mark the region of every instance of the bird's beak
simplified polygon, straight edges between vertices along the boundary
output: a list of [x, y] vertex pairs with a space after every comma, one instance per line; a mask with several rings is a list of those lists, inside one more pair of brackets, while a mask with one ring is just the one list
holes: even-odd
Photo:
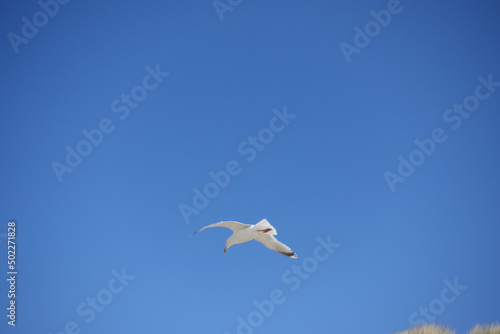
[[225, 253], [227, 249], [227, 247], [225, 247], [224, 252]]

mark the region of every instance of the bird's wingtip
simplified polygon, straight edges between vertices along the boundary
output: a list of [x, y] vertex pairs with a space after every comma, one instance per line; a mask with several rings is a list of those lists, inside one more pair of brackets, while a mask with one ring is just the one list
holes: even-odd
[[295, 259], [299, 258], [298, 257], [296, 253], [292, 251], [293, 252], [278, 252], [288, 257]]

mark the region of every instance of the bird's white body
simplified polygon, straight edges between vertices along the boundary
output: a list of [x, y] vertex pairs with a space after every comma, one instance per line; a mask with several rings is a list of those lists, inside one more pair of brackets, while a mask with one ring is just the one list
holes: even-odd
[[273, 236], [278, 234], [276, 230], [265, 218], [255, 225], [246, 224], [232, 221], [224, 221], [206, 226], [195, 232], [193, 235], [209, 227], [226, 227], [231, 229], [233, 233], [226, 241], [226, 247], [223, 252], [233, 245], [250, 241], [255, 239], [263, 244], [267, 247], [279, 253], [292, 258], [297, 258], [297, 255], [287, 246], [280, 242]]
[[255, 237], [255, 225], [253, 225], [249, 227], [238, 232], [239, 233], [234, 233], [226, 240], [226, 244], [228, 245], [232, 245], [247, 242], [254, 239]]

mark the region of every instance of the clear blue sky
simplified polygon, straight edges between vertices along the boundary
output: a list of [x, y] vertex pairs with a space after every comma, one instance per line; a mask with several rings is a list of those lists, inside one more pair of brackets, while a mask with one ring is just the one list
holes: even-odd
[[[500, 225], [499, 188], [500, 90], [499, 5], [497, 1], [282, 1], [278, 2], [221, 0], [215, 9], [212, 1], [121, 1], [1, 2], [1, 126], [0, 259], [0, 333], [393, 333], [432, 319], [464, 333], [476, 323], [500, 321], [500, 294], [498, 265]], [[254, 241], [223, 251], [229, 229], [209, 229], [191, 238], [192, 231], [225, 219], [255, 224], [264, 217], [278, 229], [278, 238], [299, 254], [297, 261], [272, 252]], [[16, 221], [16, 329], [7, 324], [7, 222]]]

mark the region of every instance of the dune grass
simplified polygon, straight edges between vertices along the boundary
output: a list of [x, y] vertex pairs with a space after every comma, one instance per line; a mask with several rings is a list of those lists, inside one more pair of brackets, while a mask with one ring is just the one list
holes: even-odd
[[498, 324], [492, 324], [488, 325], [476, 325], [470, 332], [469, 330], [469, 334], [500, 334], [500, 325]]
[[[396, 333], [398, 334], [456, 334], [455, 330], [450, 330], [449, 328], [433, 324], [415, 327], [404, 331]], [[470, 334], [500, 334], [500, 324], [490, 324], [488, 325], [477, 325], [467, 333]]]
[[455, 334], [455, 331], [450, 331], [448, 328], [432, 324], [421, 326], [420, 326], [412, 328], [411, 329], [396, 333], [399, 334]]

